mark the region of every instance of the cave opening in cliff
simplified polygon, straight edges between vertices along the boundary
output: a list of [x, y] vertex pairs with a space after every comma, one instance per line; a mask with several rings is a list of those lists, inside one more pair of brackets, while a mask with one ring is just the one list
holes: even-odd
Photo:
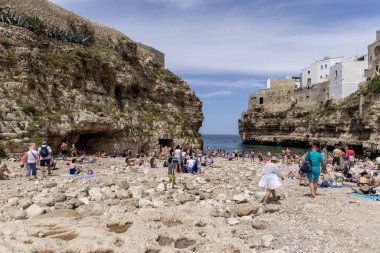
[[93, 154], [97, 151], [99, 151], [109, 153], [113, 152], [114, 138], [114, 134], [105, 132], [101, 132], [97, 133], [80, 134], [79, 137], [75, 143], [77, 149], [80, 154]]
[[159, 139], [159, 145], [162, 147], [169, 147], [173, 148], [174, 144], [174, 143], [173, 139]]

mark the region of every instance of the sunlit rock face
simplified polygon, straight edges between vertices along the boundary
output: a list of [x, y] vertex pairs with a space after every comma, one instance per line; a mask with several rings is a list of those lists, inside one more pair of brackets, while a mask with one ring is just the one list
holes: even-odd
[[1, 13], [0, 17], [8, 17], [7, 22], [0, 22], [0, 141], [10, 153], [22, 151], [23, 143], [38, 142], [46, 138], [55, 149], [64, 140], [70, 143], [76, 143], [79, 149], [91, 151], [101, 150], [107, 152], [111, 151], [115, 142], [121, 143], [122, 149], [146, 151], [159, 144], [172, 146], [178, 144], [188, 147], [200, 147], [202, 141], [198, 131], [203, 122], [202, 105], [199, 99], [189, 87], [187, 83], [164, 67], [164, 55], [155, 49], [136, 43], [118, 31], [90, 22], [45, 0], [33, 1], [0, 1]]

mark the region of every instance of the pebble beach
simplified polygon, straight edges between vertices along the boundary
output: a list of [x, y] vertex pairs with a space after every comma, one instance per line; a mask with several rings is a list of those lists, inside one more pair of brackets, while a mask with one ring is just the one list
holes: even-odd
[[[57, 161], [57, 169], [47, 178], [28, 181], [18, 163], [6, 162], [12, 173], [12, 179], [0, 181], [0, 252], [144, 252], [328, 252], [380, 252], [378, 225], [380, 221], [378, 214], [380, 202], [352, 196], [350, 187], [319, 189], [317, 199], [311, 200], [307, 186], [298, 186], [298, 181], [285, 179], [278, 191], [281, 200], [271, 202], [267, 206], [259, 203], [265, 192], [258, 187], [262, 165], [258, 162], [216, 159], [212, 167], [202, 168], [201, 175], [183, 174], [176, 174], [177, 188], [171, 189], [167, 184], [167, 169], [129, 166], [120, 158], [101, 158], [94, 164], [83, 165], [83, 168], [91, 168], [97, 175], [90, 177], [68, 177], [62, 175], [69, 172], [65, 161]], [[280, 165], [279, 168], [285, 176], [295, 165]]]

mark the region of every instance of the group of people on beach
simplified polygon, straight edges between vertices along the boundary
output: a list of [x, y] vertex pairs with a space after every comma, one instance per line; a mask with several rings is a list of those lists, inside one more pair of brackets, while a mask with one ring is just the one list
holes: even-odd
[[[274, 155], [269, 151], [265, 154], [260, 150], [256, 153], [253, 148], [248, 152], [235, 150], [230, 153], [226, 153], [225, 150], [220, 149], [214, 150], [208, 147], [207, 150], [210, 155], [214, 157], [224, 158], [230, 161], [241, 159], [243, 162], [246, 158], [250, 158], [251, 162], [255, 161], [256, 155], [259, 162], [264, 164], [261, 175], [259, 186], [267, 190], [262, 202], [267, 204], [271, 195], [277, 200], [276, 190], [281, 184], [280, 179], [284, 180], [284, 176], [278, 166], [279, 162], [286, 165], [296, 165], [289, 168], [292, 168], [287, 175], [288, 180], [298, 179], [300, 186], [308, 186], [310, 189], [310, 197], [314, 200], [317, 196], [317, 191], [318, 187], [343, 187], [344, 182], [356, 183], [356, 186], [350, 187], [354, 192], [362, 194], [376, 194], [375, 188], [380, 187], [380, 177], [378, 171], [380, 171], [380, 156], [373, 160], [368, 158], [360, 159], [356, 156], [355, 151], [347, 146], [344, 149], [337, 145], [331, 150], [326, 146], [321, 149], [317, 143], [311, 145], [310, 150], [304, 152], [294, 153], [288, 148], [283, 149], [282, 151]], [[302, 170], [306, 162], [310, 168], [306, 172]]]
[[[312, 200], [316, 198], [318, 187], [342, 187], [345, 181], [358, 184], [351, 189], [358, 194], [376, 194], [375, 188], [380, 186], [380, 177], [378, 171], [380, 167], [380, 156], [373, 160], [366, 158], [359, 160], [353, 149], [346, 147], [342, 149], [337, 145], [330, 152], [326, 146], [321, 151], [318, 144], [313, 144], [308, 152], [295, 154], [288, 147], [274, 155], [269, 151], [265, 154], [260, 150], [256, 153], [255, 149], [245, 150], [235, 150], [228, 153], [221, 149], [214, 150], [207, 146], [206, 153], [199, 150], [188, 149], [177, 146], [175, 148], [158, 146], [150, 152], [140, 152], [135, 154], [129, 150], [125, 150], [123, 154], [128, 165], [147, 166], [151, 168], [166, 167], [168, 171], [169, 184], [173, 187], [175, 186], [175, 174], [180, 173], [188, 173], [197, 174], [201, 173], [201, 168], [211, 166], [214, 162], [214, 158], [225, 159], [229, 161], [250, 159], [254, 163], [256, 157], [263, 166], [259, 186], [267, 190], [262, 200], [264, 204], [268, 203], [271, 196], [277, 200], [276, 190], [281, 184], [280, 179], [284, 180], [285, 178], [278, 166], [279, 162], [285, 165], [294, 165], [286, 178], [290, 179], [298, 179], [300, 185], [309, 186]], [[35, 144], [31, 144], [27, 151], [16, 159], [26, 168], [26, 175], [30, 181], [31, 177], [37, 178], [37, 168], [40, 169], [43, 178], [51, 174], [55, 166], [52, 149], [45, 140], [38, 148]], [[84, 154], [78, 155], [78, 151], [74, 143], [70, 147], [65, 141], [60, 145], [61, 159], [65, 161], [69, 154], [74, 157], [69, 165], [71, 171], [80, 171], [76, 163], [95, 162], [97, 158], [106, 157], [115, 157], [120, 155], [120, 145], [116, 143], [114, 147], [114, 153], [110, 155], [98, 150], [92, 158]], [[0, 179], [9, 179], [10, 172], [6, 164], [0, 160]], [[309, 171], [303, 171], [304, 164], [309, 164]]]

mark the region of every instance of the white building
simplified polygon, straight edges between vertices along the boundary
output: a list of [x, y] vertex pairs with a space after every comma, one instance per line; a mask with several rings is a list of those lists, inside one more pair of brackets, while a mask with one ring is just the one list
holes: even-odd
[[366, 81], [365, 70], [368, 69], [368, 56], [361, 56], [363, 57], [346, 59], [342, 61], [337, 63], [330, 68], [330, 72], [329, 93], [331, 97], [338, 99], [344, 98], [353, 93], [357, 90], [360, 83]]
[[325, 82], [329, 80], [330, 71], [330, 67], [343, 60], [343, 57], [339, 57], [333, 58], [326, 57], [323, 59], [315, 62], [309, 67], [303, 69], [301, 73], [301, 86], [304, 87], [315, 85]]

